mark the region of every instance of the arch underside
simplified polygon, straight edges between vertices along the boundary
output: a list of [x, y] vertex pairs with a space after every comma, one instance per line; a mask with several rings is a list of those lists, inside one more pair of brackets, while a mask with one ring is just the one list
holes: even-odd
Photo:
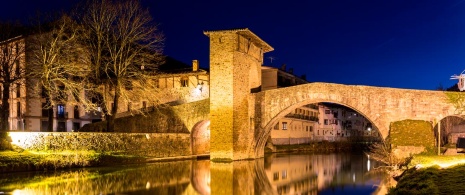
[[309, 104], [324, 103], [333, 103], [341, 105], [347, 107], [364, 116], [376, 129], [380, 130], [382, 140], [383, 139], [388, 135], [385, 136], [382, 134], [380, 129], [378, 124], [369, 117], [369, 116], [358, 109], [352, 106], [345, 103], [327, 99], [312, 99], [310, 100], [306, 100], [290, 106], [286, 108], [280, 112], [275, 116], [266, 124], [262, 130], [263, 134], [260, 141], [258, 141], [256, 147], [261, 148], [265, 147], [266, 141], [270, 135], [273, 127], [279, 120], [283, 118], [289, 113], [296, 109]]

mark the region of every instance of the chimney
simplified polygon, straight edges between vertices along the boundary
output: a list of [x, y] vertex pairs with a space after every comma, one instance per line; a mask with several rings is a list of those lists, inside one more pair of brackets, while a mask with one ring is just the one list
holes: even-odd
[[192, 69], [194, 72], [198, 71], [199, 67], [199, 63], [198, 60], [193, 60], [192, 63]]
[[302, 76], [301, 74], [301, 79], [306, 80], [306, 75], [304, 73]]
[[282, 71], [286, 71], [286, 64], [282, 64], [281, 69]]
[[290, 68], [289, 71], [290, 74], [293, 74], [293, 68]]

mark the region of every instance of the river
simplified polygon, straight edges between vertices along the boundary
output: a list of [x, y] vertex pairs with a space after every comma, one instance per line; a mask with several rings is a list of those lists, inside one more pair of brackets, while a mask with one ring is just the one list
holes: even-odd
[[161, 162], [148, 164], [78, 169], [42, 172], [33, 172], [4, 174], [0, 176], [0, 194], [116, 194], [324, 194], [371, 194], [375, 192], [380, 184], [386, 176], [383, 172], [377, 169], [381, 164], [362, 154], [338, 153], [330, 154], [273, 154], [261, 159], [246, 161], [239, 161], [231, 163], [214, 163], [207, 160], [193, 160], [169, 162]]

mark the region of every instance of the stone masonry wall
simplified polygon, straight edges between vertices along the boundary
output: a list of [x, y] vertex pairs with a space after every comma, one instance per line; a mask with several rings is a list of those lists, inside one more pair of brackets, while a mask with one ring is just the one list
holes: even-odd
[[[255, 127], [260, 134], [258, 140], [266, 140], [272, 126], [281, 118], [294, 109], [307, 104], [322, 102], [330, 102], [340, 104], [351, 108], [360, 113], [370, 120], [379, 130], [384, 139], [389, 135], [389, 126], [391, 122], [408, 119], [430, 121], [437, 121], [447, 116], [455, 115], [455, 109], [453, 105], [449, 103], [447, 97], [444, 92], [440, 91], [416, 90], [354, 85], [347, 85], [328, 83], [310, 83], [296, 86], [264, 91], [253, 95], [255, 99]], [[266, 142], [259, 141], [256, 148], [263, 148]]]
[[77, 133], [59, 132], [9, 132], [13, 144], [27, 150], [40, 151], [87, 151], [91, 150], [100, 153], [143, 156], [148, 157], [167, 157], [191, 155], [191, 147], [190, 134], [148, 133], [85, 133], [81, 132]]

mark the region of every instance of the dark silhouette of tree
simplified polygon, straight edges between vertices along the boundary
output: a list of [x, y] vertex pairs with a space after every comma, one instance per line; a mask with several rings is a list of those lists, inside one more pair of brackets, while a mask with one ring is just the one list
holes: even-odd
[[19, 23], [5, 22], [0, 22], [0, 88], [1, 92], [0, 119], [0, 131], [5, 131], [9, 130], [8, 120], [10, 116], [10, 101], [11, 91], [20, 90], [20, 86], [24, 84], [24, 78], [26, 77], [26, 73], [24, 65], [25, 57], [25, 47], [24, 40], [22, 36], [24, 29]]

